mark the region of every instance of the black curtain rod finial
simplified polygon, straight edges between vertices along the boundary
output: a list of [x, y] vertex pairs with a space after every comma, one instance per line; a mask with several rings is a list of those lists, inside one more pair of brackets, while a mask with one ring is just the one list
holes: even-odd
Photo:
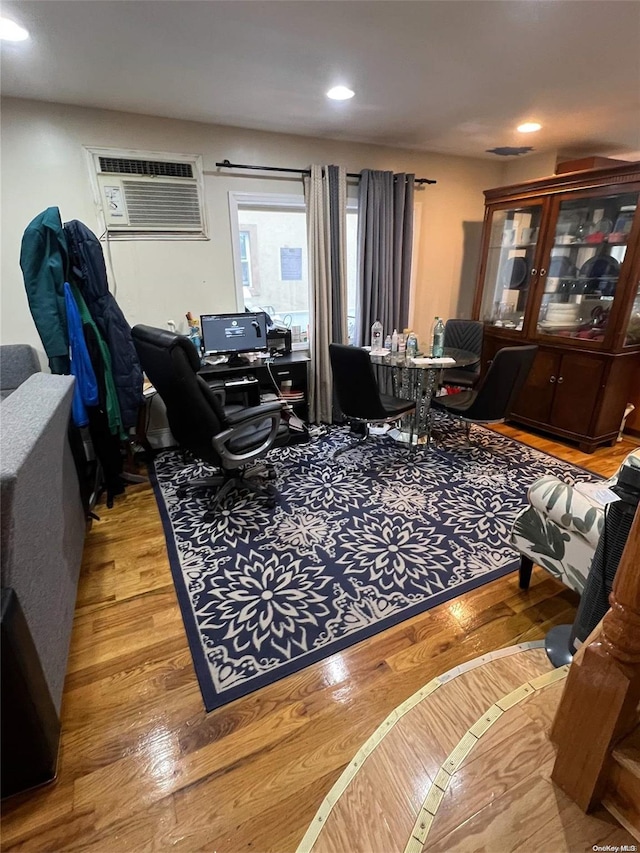
[[[306, 175], [310, 175], [310, 170], [306, 169], [279, 167], [249, 165], [243, 164], [234, 164], [227, 159], [215, 163], [216, 167], [221, 168], [239, 169], [259, 171], [266, 171]], [[437, 184], [436, 180], [424, 178], [414, 178], [414, 184]], [[348, 178], [360, 179], [360, 174], [356, 173], [347, 173]]]

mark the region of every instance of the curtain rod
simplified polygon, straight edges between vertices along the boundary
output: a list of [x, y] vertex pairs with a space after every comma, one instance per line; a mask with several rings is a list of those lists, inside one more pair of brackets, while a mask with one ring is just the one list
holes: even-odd
[[[290, 173], [305, 175], [310, 175], [310, 169], [304, 169], [290, 168], [267, 166], [260, 166], [240, 164], [232, 164], [228, 159], [223, 161], [215, 163], [216, 167], [264, 171], [270, 171]], [[415, 178], [414, 181], [417, 184], [437, 184], [436, 180], [424, 178]], [[347, 173], [347, 177], [359, 179], [361, 176], [357, 173]]]

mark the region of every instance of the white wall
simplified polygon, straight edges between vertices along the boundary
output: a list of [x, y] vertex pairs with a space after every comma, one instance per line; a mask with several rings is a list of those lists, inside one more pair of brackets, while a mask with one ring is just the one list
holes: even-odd
[[505, 163], [502, 176], [502, 185], [506, 186], [530, 180], [552, 176], [555, 172], [557, 157], [557, 152], [553, 150], [539, 154], [530, 154], [522, 158], [518, 157]]
[[285, 135], [7, 98], [2, 103], [2, 312], [1, 331], [3, 343], [28, 342], [43, 351], [29, 312], [18, 262], [22, 234], [29, 221], [47, 206], [59, 206], [63, 220], [80, 219], [97, 233], [99, 228], [82, 146], [115, 147], [204, 155], [205, 191], [210, 241], [112, 241], [111, 251], [117, 284], [117, 298], [130, 324], [145, 323], [164, 326], [169, 317], [184, 324], [184, 312], [228, 311], [236, 308], [227, 191], [302, 192], [299, 178], [259, 178], [250, 173], [217, 172], [214, 162], [225, 159], [235, 162], [307, 168], [311, 162], [344, 164], [352, 173], [367, 168], [407, 171], [439, 181], [416, 192], [419, 209], [419, 246], [414, 265], [416, 286], [413, 324], [422, 340], [428, 335], [433, 316], [469, 315], [474, 286], [484, 199], [482, 190], [504, 183], [504, 163]]

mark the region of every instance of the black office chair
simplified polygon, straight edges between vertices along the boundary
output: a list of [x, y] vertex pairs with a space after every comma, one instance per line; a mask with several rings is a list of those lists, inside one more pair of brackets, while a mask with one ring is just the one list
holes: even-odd
[[211, 507], [216, 508], [231, 491], [245, 488], [266, 498], [269, 506], [274, 506], [277, 492], [269, 481], [273, 476], [273, 470], [264, 465], [248, 465], [275, 446], [286, 444], [289, 436], [288, 428], [281, 420], [281, 404], [277, 401], [250, 407], [223, 405], [224, 387], [211, 388], [199, 374], [200, 360], [194, 345], [188, 338], [165, 330], [138, 324], [132, 330], [133, 340], [143, 369], [166, 406], [168, 422], [172, 434], [182, 449], [219, 470], [217, 474], [210, 477], [192, 479], [188, 487], [218, 488]]
[[363, 425], [363, 433], [359, 441], [338, 450], [334, 454], [334, 458], [359, 445], [369, 437], [369, 424], [379, 425], [398, 421], [405, 415], [415, 411], [416, 405], [414, 401], [394, 397], [380, 392], [372, 366], [369, 352], [356, 347], [333, 343], [329, 347], [329, 351], [335, 392], [340, 409], [346, 418]]
[[491, 424], [505, 422], [526, 380], [538, 349], [538, 345], [525, 345], [514, 347], [506, 347], [499, 350], [492, 361], [483, 380], [477, 389], [433, 398], [430, 410], [440, 411], [458, 419], [465, 424], [468, 441], [471, 423]]
[[467, 388], [474, 388], [480, 377], [480, 358], [482, 353], [483, 337], [483, 323], [479, 321], [456, 319], [449, 319], [445, 324], [444, 347], [465, 350], [475, 353], [478, 357], [478, 363], [464, 367], [444, 369], [442, 379], [442, 384]]

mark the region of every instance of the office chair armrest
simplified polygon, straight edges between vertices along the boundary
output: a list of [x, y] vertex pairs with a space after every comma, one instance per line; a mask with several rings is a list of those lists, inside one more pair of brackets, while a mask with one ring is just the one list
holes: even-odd
[[213, 380], [205, 380], [208, 387], [212, 394], [217, 397], [221, 405], [224, 406], [226, 402], [226, 390], [224, 381], [219, 379], [215, 379]]
[[227, 424], [232, 427], [241, 422], [245, 423], [251, 420], [260, 419], [264, 419], [273, 412], [282, 412], [282, 406], [280, 401], [274, 401], [266, 403], [253, 407], [245, 408], [226, 417]]
[[[277, 402], [249, 408], [228, 417], [229, 428], [220, 433], [212, 438], [213, 446], [223, 462], [223, 467], [230, 468], [240, 467], [244, 463], [261, 455], [271, 448], [275, 442], [280, 424], [282, 411], [281, 404]], [[244, 453], [235, 453], [227, 447], [228, 442], [241, 435], [247, 426], [266, 421], [270, 421], [271, 425], [269, 433], [261, 444]]]

